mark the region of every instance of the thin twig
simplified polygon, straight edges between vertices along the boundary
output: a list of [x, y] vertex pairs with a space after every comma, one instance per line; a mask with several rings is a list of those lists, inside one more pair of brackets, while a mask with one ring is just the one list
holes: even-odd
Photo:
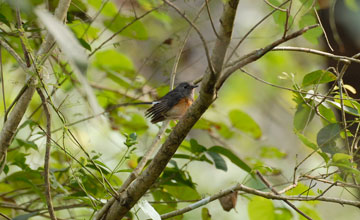
[[11, 220], [11, 218], [10, 218], [4, 214], [0, 212], [0, 216], [4, 217], [6, 220]]
[[315, 14], [319, 24], [320, 24], [320, 26], [324, 34], [325, 39], [328, 46], [331, 51], [333, 52], [334, 50], [330, 43], [326, 32], [322, 24], [321, 20], [319, 16], [316, 8], [313, 8]]
[[257, 60], [263, 56], [277, 46], [285, 42], [295, 38], [303, 34], [309, 30], [318, 27], [318, 23], [314, 25], [308, 26], [301, 29], [293, 33], [288, 35], [284, 38], [277, 40], [263, 48], [254, 51], [241, 57], [234, 65], [226, 69], [217, 83], [216, 88], [218, 91], [222, 85], [230, 75], [240, 68], [248, 64]]
[[[231, 52], [226, 61], [224, 65], [227, 66], [228, 63], [239, 47], [250, 34], [262, 23], [270, 16], [279, 9], [276, 8], [270, 12], [254, 25], [241, 39]], [[278, 7], [280, 7], [288, 3], [291, 0], [287, 0]]]
[[285, 12], [288, 10], [281, 8], [282, 5], [278, 6], [276, 6], [271, 3], [267, 0], [265, 0], [263, 1], [271, 7], [275, 9], [280, 11]]
[[24, 55], [26, 65], [28, 66], [26, 67], [30, 67], [31, 65], [29, 57], [29, 53], [24, 42], [26, 40], [24, 32], [22, 25], [21, 17], [20, 13], [20, 9], [17, 7], [15, 11], [16, 11], [16, 15], [17, 27], [19, 33], [20, 43], [21, 44]]
[[242, 191], [249, 194], [260, 196], [264, 198], [275, 200], [279, 200], [306, 201], [321, 201], [339, 204], [342, 205], [348, 205], [360, 208], [360, 202], [358, 201], [347, 200], [338, 198], [330, 197], [322, 197], [316, 198], [316, 196], [289, 196], [277, 195], [271, 192], [265, 192], [240, 184], [236, 185], [219, 193], [212, 195], [214, 196], [207, 197], [182, 209], [161, 215], [162, 219], [168, 218], [182, 214], [207, 204], [219, 198], [234, 192], [235, 191]]
[[9, 114], [11, 110], [19, 100], [21, 97], [25, 92], [28, 88], [28, 84], [25, 84], [21, 89], [13, 101], [10, 105], [5, 112], [4, 121], [5, 123], [8, 117], [8, 113]]
[[283, 38], [285, 38], [287, 33], [289, 29], [289, 20], [291, 12], [292, 0], [290, 0], [289, 6], [286, 10], [286, 17], [285, 21], [284, 28]]
[[344, 50], [344, 44], [340, 36], [336, 26], [335, 17], [335, 10], [336, 0], [335, 1], [331, 1], [331, 5], [329, 9], [329, 18], [330, 29], [331, 29], [334, 40], [338, 45], [340, 52], [343, 52]]
[[353, 156], [352, 154], [352, 150], [349, 145], [349, 143], [347, 131], [347, 125], [346, 116], [344, 108], [343, 93], [343, 77], [347, 69], [350, 64], [351, 63], [346, 60], [343, 60], [343, 64], [344, 63], [341, 71], [338, 77], [338, 82], [339, 92], [341, 111], [341, 117], [343, 125], [344, 132], [345, 138], [345, 143], [346, 149], [350, 150], [349, 151], [349, 154]]
[[102, 43], [89, 54], [89, 58], [90, 57], [96, 52], [100, 49], [107, 43], [120, 33], [129, 27], [137, 21], [141, 19], [152, 12], [158, 10], [161, 6], [157, 7], [156, 7], [146, 12], [140, 16], [136, 18], [135, 18], [126, 25], [112, 35], [106, 40]]
[[272, 51], [289, 51], [302, 52], [314, 54], [330, 58], [337, 60], [341, 60], [342, 59], [352, 61], [350, 62], [360, 63], [360, 59], [358, 59], [354, 57], [349, 57], [345, 56], [337, 55], [314, 49], [309, 48], [305, 48], [289, 46], [280, 46], [272, 49]]
[[100, 8], [99, 9], [87, 25], [86, 29], [85, 29], [80, 38], [83, 38], [87, 32], [90, 28], [93, 23], [101, 13], [104, 8], [109, 1], [110, 0], [104, 0], [106, 1], [102, 1], [101, 4]]
[[215, 34], [218, 39], [219, 37], [219, 36], [217, 32], [213, 21], [212, 18], [208, 2], [208, 0], [205, 0], [206, 7], [210, 22], [212, 28], [214, 33]]
[[14, 57], [20, 67], [26, 72], [30, 71], [29, 70], [27, 67], [26, 63], [23, 60], [18, 54], [5, 40], [6, 39], [1, 39], [0, 42], [1, 45]]
[[207, 60], [209, 69], [212, 72], [210, 73], [215, 73], [215, 70], [212, 63], [210, 56], [209, 50], [205, 39], [203, 35], [193, 21], [192, 21], [186, 16], [184, 12], [180, 12], [182, 11], [175, 5], [167, 0], [163, 0], [164, 2], [165, 3], [171, 7], [176, 11], [177, 11], [179, 15], [183, 17], [194, 29], [197, 33], [199, 37], [202, 42]]
[[56, 218], [52, 202], [51, 191], [51, 185], [49, 177], [50, 173], [50, 168], [49, 164], [50, 160], [51, 138], [51, 116], [47, 103], [46, 99], [43, 93], [40, 88], [37, 88], [36, 90], [42, 101], [44, 113], [46, 117], [46, 149], [44, 163], [44, 170], [45, 188], [46, 200], [48, 208], [49, 213], [52, 220], [56, 220], [58, 218]]
[[[257, 169], [256, 173], [258, 176], [262, 181], [271, 191], [277, 195], [280, 195], [271, 185], [259, 171]], [[309, 220], [312, 220], [312, 218], [311, 218], [303, 212], [297, 208], [297, 207], [287, 200], [282, 200], [297, 212], [304, 217]]]
[[[4, 108], [4, 112], [6, 113], [7, 112], [6, 103], [4, 83], [3, 65], [2, 56], [2, 47], [0, 43], [0, 68], [1, 80], [2, 92], [2, 96]], [[7, 118], [7, 114], [4, 114], [4, 120], [5, 122]]]

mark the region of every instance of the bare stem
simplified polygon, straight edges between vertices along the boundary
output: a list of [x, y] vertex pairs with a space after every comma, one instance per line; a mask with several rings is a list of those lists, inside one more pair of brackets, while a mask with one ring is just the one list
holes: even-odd
[[52, 220], [56, 220], [56, 218], [52, 202], [51, 191], [51, 185], [49, 177], [50, 173], [50, 164], [49, 166], [50, 159], [51, 139], [51, 116], [47, 103], [46, 99], [43, 93], [40, 88], [36, 89], [40, 97], [42, 102], [44, 113], [46, 117], [46, 149], [44, 163], [44, 170], [45, 188], [46, 200], [48, 208], [49, 213]]

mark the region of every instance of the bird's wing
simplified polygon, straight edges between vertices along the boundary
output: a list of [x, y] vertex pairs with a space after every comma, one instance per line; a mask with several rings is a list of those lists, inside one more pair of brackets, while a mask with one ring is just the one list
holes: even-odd
[[165, 118], [164, 114], [168, 111], [180, 101], [182, 97], [183, 97], [181, 93], [177, 92], [171, 91], [163, 97], [156, 101], [154, 105], [146, 111], [145, 115], [146, 117], [150, 117], [152, 123], [156, 123], [165, 120]]

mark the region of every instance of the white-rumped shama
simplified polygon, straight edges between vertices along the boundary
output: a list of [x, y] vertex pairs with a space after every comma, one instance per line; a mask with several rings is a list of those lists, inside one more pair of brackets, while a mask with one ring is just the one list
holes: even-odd
[[176, 88], [169, 92], [164, 96], [157, 100], [151, 103], [153, 106], [146, 110], [145, 116], [151, 118], [151, 122], [154, 123], [160, 122], [165, 120], [174, 119], [180, 119], [185, 113], [189, 107], [190, 107], [194, 100], [194, 89], [199, 86], [193, 85], [187, 82], [181, 82]]

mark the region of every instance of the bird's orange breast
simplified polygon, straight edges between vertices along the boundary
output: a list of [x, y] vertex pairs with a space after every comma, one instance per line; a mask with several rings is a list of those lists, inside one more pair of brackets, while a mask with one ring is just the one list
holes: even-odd
[[168, 119], [179, 119], [184, 115], [187, 110], [191, 105], [193, 102], [193, 100], [186, 98], [185, 98], [181, 100], [174, 106], [168, 111], [167, 110], [166, 114], [165, 114]]

